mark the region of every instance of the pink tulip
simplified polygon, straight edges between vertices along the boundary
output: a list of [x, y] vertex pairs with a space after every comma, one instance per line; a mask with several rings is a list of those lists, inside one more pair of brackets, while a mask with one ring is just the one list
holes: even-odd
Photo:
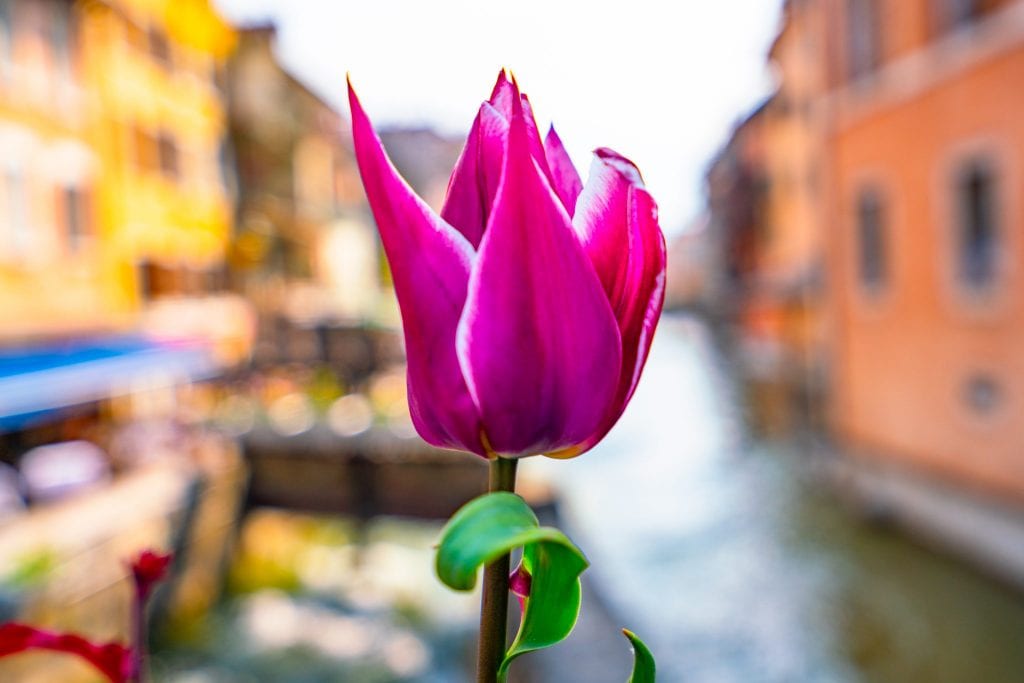
[[431, 210], [396, 172], [350, 84], [349, 92], [356, 157], [391, 269], [403, 320], [408, 362], [410, 412], [419, 434], [432, 445], [466, 450], [485, 456], [519, 457], [536, 454], [570, 458], [594, 446], [617, 421], [634, 391], [647, 355], [664, 299], [665, 243], [657, 221], [657, 209], [633, 163], [608, 149], [598, 149], [585, 187], [553, 128], [542, 142], [528, 100], [502, 71], [489, 100], [482, 104], [452, 175], [440, 215]]

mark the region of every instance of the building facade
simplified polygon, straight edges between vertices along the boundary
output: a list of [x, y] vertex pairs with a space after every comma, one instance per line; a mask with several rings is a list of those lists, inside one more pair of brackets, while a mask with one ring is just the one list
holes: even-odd
[[126, 311], [117, 294], [116, 274], [107, 266], [109, 253], [100, 241], [96, 202], [101, 180], [101, 157], [91, 136], [91, 111], [85, 87], [81, 45], [77, 38], [80, 26], [78, 9], [71, 1], [0, 0], [0, 223], [0, 340], [37, 337], [70, 330], [84, 331], [109, 324]]
[[824, 60], [829, 66], [828, 87], [822, 101], [827, 121], [828, 192], [821, 227], [826, 236], [831, 297], [832, 422], [846, 439], [869, 452], [992, 492], [1024, 496], [1024, 333], [1024, 118], [1024, 2], [1007, 0], [944, 1], [876, 0], [869, 2], [826, 3], [826, 16], [837, 39]]
[[[845, 444], [880, 461], [993, 494], [1024, 498], [1024, 386], [1024, 198], [1024, 87], [1024, 3], [1020, 0], [789, 0], [784, 7], [782, 29], [768, 56], [778, 78], [778, 92], [750, 118], [758, 121], [760, 155], [747, 157], [746, 177], [757, 178], [757, 240], [747, 240], [742, 255], [746, 293], [740, 317], [747, 329], [766, 331], [791, 347], [795, 338], [784, 332], [786, 292], [800, 292], [807, 356], [822, 359], [829, 422]], [[751, 122], [739, 127], [722, 158], [749, 138]], [[714, 179], [722, 160], [709, 173], [712, 215], [715, 211]]]
[[195, 294], [217, 289], [232, 225], [232, 199], [225, 181], [227, 114], [223, 96], [226, 62], [236, 40], [233, 30], [213, 11], [206, 0], [162, 1], [124, 0], [88, 0], [79, 7], [83, 82], [91, 111], [91, 136], [101, 160], [102, 180], [96, 198], [100, 238], [112, 252], [127, 305], [134, 306], [165, 296]]
[[263, 328], [288, 321], [305, 323], [334, 318], [358, 321], [372, 317], [381, 296], [381, 263], [375, 229], [363, 196], [347, 124], [336, 108], [296, 78], [280, 63], [275, 52], [275, 29], [271, 24], [243, 28], [239, 33], [239, 45], [229, 65], [230, 141], [237, 168], [238, 203], [237, 220], [229, 261], [232, 286], [256, 305]]
[[223, 80], [225, 59], [233, 46], [233, 31], [201, 0], [156, 3], [137, 0], [1, 0], [0, 19], [0, 243], [0, 337], [12, 339], [95, 334], [136, 326], [145, 303], [163, 294], [207, 291], [224, 258], [232, 216], [221, 165], [226, 116], [218, 82]]

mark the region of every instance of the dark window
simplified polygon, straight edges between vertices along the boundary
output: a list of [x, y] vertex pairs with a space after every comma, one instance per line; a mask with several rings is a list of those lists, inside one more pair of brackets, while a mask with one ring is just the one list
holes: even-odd
[[170, 134], [164, 133], [158, 137], [159, 159], [159, 163], [161, 171], [167, 178], [175, 179], [178, 177], [180, 168], [178, 148], [174, 139]]
[[153, 59], [162, 65], [167, 66], [171, 65], [171, 46], [165, 33], [159, 29], [155, 28], [151, 28], [148, 32], [148, 44], [149, 52]]
[[73, 251], [80, 249], [85, 242], [89, 234], [89, 229], [86, 212], [86, 197], [81, 189], [74, 187], [67, 187], [62, 190], [65, 222], [65, 227], [69, 248]]
[[846, 33], [847, 45], [847, 73], [850, 78], [856, 78], [872, 71], [881, 63], [881, 42], [878, 0], [846, 0], [847, 29]]
[[0, 0], [0, 64], [9, 62], [13, 53], [12, 46], [13, 41], [12, 39], [13, 33], [11, 19], [11, 0]]
[[766, 174], [756, 174], [752, 184], [752, 214], [751, 223], [753, 227], [755, 238], [763, 245], [770, 245], [773, 235], [773, 227], [770, 217], [770, 208], [769, 204], [772, 191], [772, 179]]
[[866, 288], [877, 289], [883, 287], [888, 278], [884, 207], [879, 194], [873, 190], [865, 190], [858, 196], [856, 208], [858, 269], [860, 281]]
[[976, 413], [985, 415], [993, 413], [1002, 403], [1003, 395], [1002, 388], [995, 378], [987, 374], [980, 373], [969, 377], [964, 386], [964, 398], [968, 406]]
[[55, 7], [50, 28], [50, 37], [53, 49], [54, 57], [59, 73], [64, 77], [68, 77], [72, 74], [71, 53], [71, 23], [72, 19], [70, 6], [62, 3]]
[[149, 301], [181, 292], [179, 273], [175, 269], [147, 259], [139, 265], [139, 278], [140, 292], [143, 299]]
[[986, 8], [984, 0], [938, 0], [935, 19], [939, 33], [951, 30], [960, 26], [970, 24], [980, 17]]
[[959, 222], [958, 233], [958, 259], [959, 275], [964, 282], [973, 287], [983, 287], [991, 284], [996, 275], [998, 243], [995, 179], [992, 170], [985, 164], [971, 163], [958, 178], [955, 196], [957, 201], [956, 214]]

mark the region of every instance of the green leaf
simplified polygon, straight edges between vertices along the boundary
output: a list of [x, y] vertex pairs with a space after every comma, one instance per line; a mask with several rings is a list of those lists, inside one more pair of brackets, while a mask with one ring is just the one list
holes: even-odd
[[535, 515], [523, 499], [513, 493], [499, 492], [478, 497], [459, 510], [443, 529], [436, 559], [436, 570], [440, 580], [453, 589], [467, 591], [474, 588], [479, 568], [519, 547], [523, 548], [522, 565], [531, 575], [530, 597], [525, 600], [525, 608], [519, 630], [500, 667], [498, 681], [504, 681], [511, 661], [521, 654], [550, 646], [564, 639], [574, 628], [579, 613], [581, 593], [579, 576], [589, 565], [584, 555], [562, 532], [550, 527], [541, 527]]
[[652, 654], [643, 641], [632, 632], [627, 629], [623, 629], [623, 633], [632, 645], [634, 652], [634, 667], [631, 676], [626, 683], [655, 683], [656, 677], [656, 668], [655, 661]]

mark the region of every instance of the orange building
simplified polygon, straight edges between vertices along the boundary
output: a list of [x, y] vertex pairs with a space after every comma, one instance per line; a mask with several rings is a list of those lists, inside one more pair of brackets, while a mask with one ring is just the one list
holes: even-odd
[[[775, 351], [775, 365], [786, 366], [786, 356], [806, 358], [805, 371], [824, 370], [829, 421], [843, 442], [875, 459], [993, 493], [1024, 498], [1024, 420], [1024, 350], [1024, 0], [786, 0], [781, 30], [768, 56], [779, 82], [777, 92], [740, 127], [708, 173], [711, 227], [718, 232], [728, 272], [733, 273], [734, 315], [745, 338]], [[726, 192], [747, 185], [742, 196]]]
[[827, 237], [831, 322], [831, 414], [838, 433], [864, 450], [992, 491], [1024, 496], [1024, 383], [1024, 87], [1024, 2], [1019, 0], [929, 1], [923, 0], [826, 0], [791, 4], [819, 5], [829, 29], [818, 38], [831, 38], [821, 59], [828, 67], [827, 91], [819, 101], [828, 131], [824, 151], [827, 170], [821, 228]]

